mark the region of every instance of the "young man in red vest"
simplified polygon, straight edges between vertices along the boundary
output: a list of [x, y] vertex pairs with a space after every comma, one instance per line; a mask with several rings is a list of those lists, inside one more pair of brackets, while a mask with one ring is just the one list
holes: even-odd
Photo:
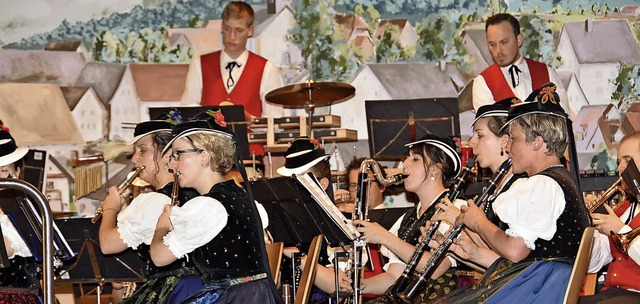
[[[609, 264], [604, 284], [603, 291], [593, 296], [583, 297], [578, 302], [582, 304], [599, 303], [606, 299], [617, 304], [632, 303], [640, 303], [640, 243], [637, 239], [631, 242], [626, 255], [617, 248], [609, 237], [613, 233], [624, 234], [640, 226], [640, 209], [638, 209], [638, 200], [632, 195], [627, 195], [628, 199], [614, 212], [608, 205], [604, 204], [609, 214], [592, 213], [593, 223], [597, 230], [592, 251], [589, 272], [595, 273], [604, 265]], [[620, 175], [626, 168], [632, 158], [636, 164], [640, 164], [640, 132], [636, 132], [626, 136], [621, 140], [617, 156], [619, 164], [617, 169]], [[623, 180], [622, 185], [627, 193], [631, 193], [629, 186]]]
[[501, 13], [490, 17], [486, 20], [485, 27], [488, 45], [494, 64], [490, 66], [474, 79], [473, 86], [473, 106], [475, 110], [484, 105], [491, 104], [507, 98], [514, 97], [524, 100], [534, 91], [546, 83], [551, 82], [555, 83], [558, 88], [557, 92], [562, 102], [561, 106], [571, 115], [568, 106], [566, 92], [554, 70], [543, 63], [523, 57], [520, 53], [520, 48], [524, 41], [524, 37], [520, 31], [519, 21], [511, 14]]
[[[222, 13], [222, 32], [224, 48], [223, 50], [203, 55], [200, 60], [202, 75], [202, 95], [200, 104], [204, 106], [229, 105], [243, 105], [247, 122], [253, 117], [270, 116], [268, 117], [283, 117], [283, 107], [265, 101], [265, 95], [271, 91], [282, 86], [280, 70], [266, 59], [246, 49], [246, 41], [254, 34], [254, 12], [251, 6], [244, 2], [238, 1], [232, 1], [226, 5]], [[250, 150], [257, 155], [263, 155], [262, 145], [250, 145]]]

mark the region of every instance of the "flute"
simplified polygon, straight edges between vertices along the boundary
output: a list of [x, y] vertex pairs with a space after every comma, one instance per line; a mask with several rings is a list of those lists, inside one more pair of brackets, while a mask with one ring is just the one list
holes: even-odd
[[[134, 180], [138, 177], [141, 172], [141, 171], [145, 169], [145, 165], [142, 165], [136, 169], [130, 177], [121, 184], [118, 187], [118, 192], [122, 197], [122, 195], [128, 188]], [[103, 211], [103, 205], [101, 204], [96, 211], [91, 221], [93, 223], [97, 223], [100, 218], [101, 218]]]
[[171, 206], [175, 206], [178, 205], [179, 201], [179, 180], [180, 172], [176, 169], [173, 174], [174, 178], [174, 182], [172, 187], [171, 202]]

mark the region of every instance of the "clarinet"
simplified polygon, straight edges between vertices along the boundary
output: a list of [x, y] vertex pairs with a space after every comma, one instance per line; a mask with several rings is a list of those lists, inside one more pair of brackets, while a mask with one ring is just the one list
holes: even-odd
[[[418, 277], [414, 278], [410, 284], [401, 292], [396, 295], [403, 303], [412, 303], [415, 297], [424, 287], [431, 276], [445, 256], [448, 250], [456, 237], [458, 237], [464, 228], [464, 224], [459, 224], [453, 227], [440, 246], [435, 250]], [[509, 157], [494, 174], [489, 184], [478, 199], [476, 199], [475, 204], [479, 206], [486, 201], [495, 190], [497, 186], [502, 180], [511, 167], [512, 160]]]
[[[413, 273], [422, 254], [427, 247], [428, 242], [432, 238], [425, 236], [420, 243], [418, 243], [403, 272], [400, 277], [396, 280], [392, 286], [388, 288], [384, 295], [387, 299], [393, 302], [398, 302], [397, 295], [407, 287], [410, 278]], [[476, 155], [467, 161], [463, 170], [447, 197], [450, 201], [454, 201], [459, 195], [466, 178], [470, 172], [476, 161]], [[438, 222], [432, 224], [430, 228], [426, 233], [428, 235], [433, 235], [439, 224]]]

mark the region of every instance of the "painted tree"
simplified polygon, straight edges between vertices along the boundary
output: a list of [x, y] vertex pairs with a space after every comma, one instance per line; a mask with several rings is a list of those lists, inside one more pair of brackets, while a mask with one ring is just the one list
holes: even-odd
[[388, 63], [403, 60], [407, 60], [412, 57], [410, 50], [405, 49], [400, 43], [400, 27], [389, 22], [385, 27], [382, 33], [378, 39], [376, 47], [376, 62], [381, 63]]
[[301, 0], [292, 3], [297, 25], [289, 31], [291, 41], [300, 48], [303, 59], [303, 67], [309, 71], [310, 78], [316, 81], [343, 81], [350, 78], [357, 70], [358, 64], [352, 50], [348, 46], [346, 40], [340, 37], [337, 23], [334, 21], [333, 0]]
[[621, 103], [622, 104], [621, 108], [626, 108], [630, 103], [639, 102], [640, 100], [640, 66], [626, 64], [621, 66], [619, 73], [614, 82], [616, 88], [611, 97], [612, 101]]
[[427, 18], [416, 27], [419, 37], [417, 51], [414, 57], [416, 61], [427, 61], [434, 62], [443, 61], [456, 63], [463, 71], [467, 71], [471, 65], [471, 58], [467, 53], [463, 43], [461, 33], [472, 16], [461, 14], [455, 20], [448, 14], [442, 13]]
[[521, 31], [525, 38], [522, 48], [523, 54], [526, 57], [543, 62], [553, 67], [557, 67], [561, 63], [561, 59], [557, 54], [554, 48], [554, 38], [550, 22], [542, 19], [534, 15], [523, 15], [520, 20], [521, 27]]
[[120, 39], [110, 31], [105, 31], [94, 40], [92, 52], [95, 61], [100, 61], [122, 63], [135, 63], [139, 62], [158, 63], [187, 63], [192, 60], [194, 53], [192, 49], [183, 45], [178, 45], [171, 47], [164, 34], [166, 29], [153, 30], [148, 28], [143, 28], [138, 33], [134, 32], [130, 32], [125, 39]]

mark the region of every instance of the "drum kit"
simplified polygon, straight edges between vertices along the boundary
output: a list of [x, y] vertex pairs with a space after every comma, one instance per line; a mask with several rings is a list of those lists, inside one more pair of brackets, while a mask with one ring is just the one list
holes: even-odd
[[308, 116], [307, 123], [307, 134], [311, 134], [313, 121], [312, 117], [316, 106], [327, 106], [347, 100], [351, 98], [355, 95], [355, 88], [349, 84], [334, 82], [315, 82], [310, 80], [304, 83], [295, 84], [276, 89], [268, 93], [264, 98], [269, 102], [281, 105], [286, 108], [304, 108]]

